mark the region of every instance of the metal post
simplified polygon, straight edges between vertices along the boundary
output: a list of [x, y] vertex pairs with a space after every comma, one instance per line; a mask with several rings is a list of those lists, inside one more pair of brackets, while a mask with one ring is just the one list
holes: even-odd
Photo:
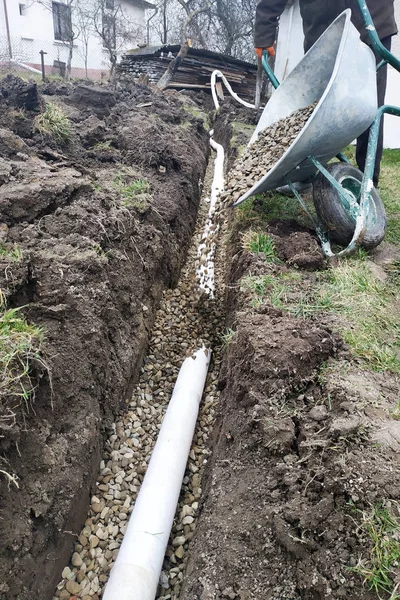
[[5, 17], [5, 21], [7, 36], [9, 54], [9, 58], [12, 59], [12, 49], [10, 32], [8, 15], [7, 4], [6, 0], [3, 0], [4, 12]]
[[48, 52], [45, 52], [42, 50], [39, 52], [41, 56], [41, 66], [42, 76], [42, 80], [44, 83], [46, 79], [45, 75], [45, 71], [44, 56]]

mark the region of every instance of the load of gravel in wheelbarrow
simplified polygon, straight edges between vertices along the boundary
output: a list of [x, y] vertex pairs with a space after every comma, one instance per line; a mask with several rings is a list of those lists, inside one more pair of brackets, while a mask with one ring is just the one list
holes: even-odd
[[303, 108], [295, 111], [289, 117], [281, 119], [264, 129], [253, 144], [247, 147], [244, 153], [236, 162], [229, 175], [225, 192], [223, 196], [228, 203], [234, 203], [271, 169], [274, 165], [284, 154], [292, 144], [306, 124], [316, 106], [317, 102]]

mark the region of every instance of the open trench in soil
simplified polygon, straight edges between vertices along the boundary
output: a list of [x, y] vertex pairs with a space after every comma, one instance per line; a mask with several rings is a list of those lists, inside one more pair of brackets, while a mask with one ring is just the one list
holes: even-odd
[[[2, 550], [0, 572], [0, 598], [24, 600], [30, 597], [95, 600], [101, 596], [120, 545], [181, 364], [204, 342], [214, 352], [157, 595], [158, 600], [310, 600], [375, 598], [352, 568], [369, 554], [370, 542], [360, 528], [360, 514], [354, 511], [384, 500], [400, 500], [400, 422], [390, 416], [400, 388], [395, 374], [373, 372], [354, 359], [338, 333], [332, 315], [303, 319], [265, 302], [254, 306], [243, 283], [247, 276], [291, 276], [294, 269], [298, 288], [313, 287], [316, 273], [327, 268], [312, 232], [292, 221], [263, 225], [274, 240], [279, 262], [270, 265], [262, 254], [246, 251], [241, 241], [248, 225], [224, 210], [217, 246], [215, 300], [200, 292], [196, 281], [197, 251], [206, 220], [212, 163], [205, 176], [209, 138], [203, 127], [204, 110], [183, 94], [157, 95], [140, 86], [114, 91], [81, 86], [57, 92], [57, 97], [76, 127], [75, 147], [63, 153], [36, 137], [19, 115], [5, 111], [2, 126], [9, 132], [1, 154], [12, 175], [3, 185], [2, 219], [7, 225], [7, 242], [22, 245], [23, 262], [4, 265], [2, 287], [7, 293], [9, 306], [23, 306], [27, 318], [47, 327], [47, 355], [51, 358], [53, 395], [46, 372], [36, 373], [40, 386], [33, 406], [23, 412], [25, 421], [1, 447], [8, 469], [19, 476], [20, 490], [4, 484], [0, 490]], [[245, 144], [255, 118], [246, 111], [230, 108], [216, 122], [216, 139], [228, 148], [234, 122], [231, 148]], [[150, 196], [129, 207], [118, 199], [122, 168], [130, 168], [128, 179], [147, 178]], [[26, 175], [21, 163], [28, 164], [27, 173], [46, 168], [46, 182], [38, 192], [32, 186], [19, 207], [10, 201], [35, 177]], [[45, 197], [45, 205], [37, 209], [37, 199]], [[57, 174], [57, 190], [53, 188], [52, 172]], [[200, 204], [199, 178], [204, 189]]]

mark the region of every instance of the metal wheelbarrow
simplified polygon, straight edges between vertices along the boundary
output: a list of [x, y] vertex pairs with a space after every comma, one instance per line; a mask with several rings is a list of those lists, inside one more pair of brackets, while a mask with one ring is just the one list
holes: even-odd
[[[357, 246], [375, 247], [383, 240], [386, 227], [386, 218], [383, 204], [372, 183], [380, 121], [385, 112], [400, 116], [400, 108], [388, 106], [377, 108], [376, 70], [388, 62], [400, 71], [400, 62], [383, 47], [377, 35], [364, 0], [357, 0], [375, 51], [384, 59], [377, 68], [374, 53], [360, 39], [359, 33], [351, 21], [351, 9], [344, 10], [327, 29], [288, 76], [280, 85], [269, 65], [267, 52], [263, 52], [263, 67], [276, 90], [264, 109], [249, 145], [255, 142], [260, 132], [273, 123], [318, 100], [312, 115], [293, 143], [279, 160], [253, 187], [236, 201], [235, 207], [251, 196], [287, 185], [314, 222], [324, 253], [329, 257], [334, 256], [329, 238], [346, 247], [336, 255], [345, 255], [355, 250]], [[349, 163], [341, 151], [372, 124], [364, 174]], [[313, 183], [313, 197], [317, 218], [311, 216], [295, 184], [311, 179]], [[328, 164], [336, 156], [341, 162]]]

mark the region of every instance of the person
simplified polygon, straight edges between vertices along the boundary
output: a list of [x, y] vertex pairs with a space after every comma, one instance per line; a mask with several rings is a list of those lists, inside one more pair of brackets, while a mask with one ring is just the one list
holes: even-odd
[[[370, 41], [356, 0], [300, 0], [300, 10], [303, 21], [304, 41], [304, 49], [306, 53], [324, 31], [341, 12], [347, 8], [352, 8], [352, 21], [360, 33], [362, 41], [369, 45]], [[279, 19], [285, 8], [288, 0], [259, 0], [256, 10], [254, 40], [256, 54], [261, 57], [263, 50], [267, 50], [269, 54], [274, 55], [274, 47]], [[394, 12], [394, 0], [367, 0], [367, 4], [376, 28], [379, 37], [384, 47], [390, 51], [391, 47], [391, 37], [397, 33], [397, 29]], [[369, 129], [357, 139], [356, 159], [359, 170], [364, 171], [368, 145]], [[377, 72], [378, 107], [384, 105], [387, 81], [387, 64]], [[383, 147], [383, 118], [382, 120], [378, 142], [373, 180], [375, 187], [378, 187]], [[377, 62], [381, 60], [375, 53]]]

